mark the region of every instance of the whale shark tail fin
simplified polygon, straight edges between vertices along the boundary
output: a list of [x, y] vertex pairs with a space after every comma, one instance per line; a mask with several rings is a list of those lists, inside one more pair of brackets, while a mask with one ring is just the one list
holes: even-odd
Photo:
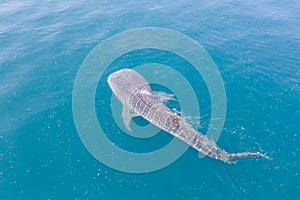
[[266, 155], [259, 152], [241, 152], [239, 153], [233, 153], [229, 155], [229, 159], [226, 161], [229, 163], [236, 163], [240, 158], [249, 157], [262, 157], [269, 160], [272, 160], [272, 158]]

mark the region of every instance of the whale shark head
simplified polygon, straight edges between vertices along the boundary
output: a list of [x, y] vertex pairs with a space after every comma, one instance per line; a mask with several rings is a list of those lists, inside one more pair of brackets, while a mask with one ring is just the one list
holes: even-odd
[[138, 73], [133, 70], [129, 69], [121, 69], [109, 75], [108, 80], [107, 80], [110, 87], [115, 95], [123, 104], [128, 102], [130, 98], [134, 91], [144, 85], [148, 85], [148, 82]]

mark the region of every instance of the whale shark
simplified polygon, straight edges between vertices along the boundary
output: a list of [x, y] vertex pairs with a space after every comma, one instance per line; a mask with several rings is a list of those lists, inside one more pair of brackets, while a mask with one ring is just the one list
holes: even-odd
[[[168, 133], [183, 141], [196, 150], [212, 158], [228, 163], [236, 163], [241, 158], [253, 156], [262, 157], [270, 160], [271, 158], [259, 152], [249, 152], [229, 153], [221, 148], [213, 141], [199, 132], [190, 124], [169, 108], [161, 98], [157, 98], [157, 92], [152, 90], [149, 83], [142, 75], [131, 69], [122, 69], [110, 74], [107, 81], [114, 94], [123, 105], [122, 114], [123, 121], [128, 131], [131, 131], [130, 124], [131, 119], [136, 116], [140, 116], [147, 120], [154, 125]], [[162, 99], [172, 98], [170, 94], [165, 94], [162, 92], [158, 93], [165, 98]]]

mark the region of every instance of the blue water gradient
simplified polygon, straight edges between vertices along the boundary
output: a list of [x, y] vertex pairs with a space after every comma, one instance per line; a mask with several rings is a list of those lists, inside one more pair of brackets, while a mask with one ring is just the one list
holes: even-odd
[[[38, 1], [2, 0], [0, 8], [0, 199], [132, 199], [298, 199], [300, 192], [300, 165], [299, 161], [300, 131], [299, 124], [300, 120], [300, 2], [295, 0], [287, 1], [264, 0], [260, 1], [195, 1], [119, 1]], [[261, 151], [272, 157], [272, 161], [256, 158], [244, 159], [235, 165], [229, 165], [209, 158], [199, 159], [196, 150], [190, 149], [176, 162], [164, 169], [146, 174], [132, 174], [116, 171], [102, 164], [89, 154], [78, 137], [72, 114], [72, 90], [77, 71], [87, 54], [102, 41], [113, 35], [129, 29], [149, 26], [168, 28], [181, 32], [196, 40], [205, 48], [216, 63], [224, 81], [227, 98], [227, 114], [224, 129], [217, 144], [230, 152], [247, 151]], [[202, 127], [205, 131], [209, 123], [209, 100], [205, 86], [197, 92], [201, 101]], [[147, 141], [148, 148], [163, 146], [172, 137], [163, 135], [161, 140], [153, 140], [153, 146]], [[119, 146], [128, 146], [127, 140], [118, 139], [117, 134], [112, 137]], [[141, 58], [132, 56], [131, 63], [139, 63]], [[190, 78], [196, 80], [192, 72]], [[107, 95], [112, 95], [106, 87]], [[204, 84], [199, 79], [199, 86]]]

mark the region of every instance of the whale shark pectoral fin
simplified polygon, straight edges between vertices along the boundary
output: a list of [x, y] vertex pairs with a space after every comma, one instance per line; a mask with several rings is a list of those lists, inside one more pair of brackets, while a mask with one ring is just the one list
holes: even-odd
[[122, 114], [123, 122], [127, 130], [131, 131], [130, 124], [131, 118], [132, 118], [136, 116], [138, 116], [138, 114], [136, 113], [131, 109], [127, 106], [125, 105], [123, 105]]
[[164, 92], [158, 91], [154, 91], [156, 92], [153, 92], [155, 98], [159, 101], [163, 103], [171, 100], [176, 101], [176, 99], [175, 99], [173, 94], [169, 94]]

